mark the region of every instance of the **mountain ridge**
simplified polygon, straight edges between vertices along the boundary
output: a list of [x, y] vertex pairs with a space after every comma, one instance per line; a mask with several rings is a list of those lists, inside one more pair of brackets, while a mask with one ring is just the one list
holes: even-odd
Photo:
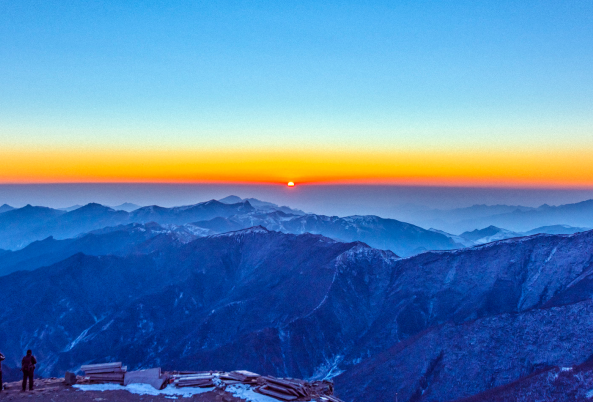
[[239, 204], [228, 205], [213, 200], [202, 203], [180, 207], [166, 208], [154, 206], [144, 207], [137, 209], [130, 213], [125, 211], [114, 209], [94, 202], [68, 212], [44, 207], [34, 207], [30, 205], [0, 214], [0, 248], [16, 250], [22, 248], [34, 241], [44, 239], [50, 236], [60, 239], [72, 238], [91, 231], [123, 224], [156, 222], [160, 224], [185, 224], [197, 219], [211, 218], [217, 216], [227, 217], [237, 213], [248, 212], [254, 210], [247, 201]]
[[433, 227], [450, 233], [459, 233], [493, 225], [517, 232], [525, 232], [538, 227], [557, 225], [566, 225], [581, 227], [593, 228], [593, 199], [579, 202], [554, 206], [543, 204], [538, 207], [531, 207], [507, 205], [476, 205], [469, 207], [446, 210], [426, 210], [406, 215], [407, 220], [425, 227]]
[[170, 235], [170, 241], [177, 241], [181, 243], [195, 239], [195, 236], [189, 236], [185, 233], [178, 233], [153, 223], [143, 225], [139, 224], [131, 224], [123, 226], [105, 228], [101, 230], [93, 231], [74, 238], [58, 240], [52, 236], [36, 241], [17, 251], [5, 251], [0, 254], [0, 276], [23, 270], [30, 271], [45, 266], [51, 265], [78, 253], [84, 253], [88, 255], [123, 255], [133, 252], [138, 252], [144, 243], [161, 234]]
[[[0, 302], [7, 307], [0, 314], [0, 334], [5, 334], [5, 352], [22, 349], [16, 340], [25, 336], [47, 363], [40, 374], [52, 375], [77, 368], [77, 364], [104, 360], [107, 356], [124, 360], [135, 368], [172, 365], [194, 369], [242, 367], [265, 374], [311, 379], [334, 378], [339, 397], [349, 401], [389, 401], [396, 391], [402, 400], [429, 401], [456, 399], [478, 394], [498, 385], [509, 384], [538, 370], [541, 365], [578, 365], [593, 355], [593, 303], [592, 259], [593, 231], [564, 235], [541, 234], [517, 239], [509, 239], [465, 249], [429, 252], [404, 258], [371, 247], [361, 242], [343, 243], [314, 234], [287, 234], [256, 227], [225, 236], [207, 236], [179, 245], [159, 245], [146, 254], [131, 254], [122, 257], [77, 255], [37, 271], [7, 275], [0, 283]], [[44, 289], [35, 295], [39, 308], [32, 317], [19, 309], [15, 302], [28, 302], [30, 288]], [[51, 344], [33, 335], [43, 329], [51, 338]], [[545, 335], [547, 341], [536, 348], [526, 347]], [[106, 282], [111, 290], [110, 297], [102, 298]]]
[[2, 213], [10, 211], [14, 209], [16, 209], [15, 208], [7, 204], [4, 204], [0, 206], [0, 213]]
[[457, 243], [448, 236], [441, 233], [436, 233], [411, 224], [391, 219], [386, 219], [371, 215], [363, 216], [358, 215], [343, 217], [310, 214], [302, 215], [293, 215], [278, 211], [270, 213], [262, 213], [257, 211], [249, 214], [231, 216], [227, 218], [216, 217], [212, 220], [195, 222], [191, 224], [197, 226], [220, 232], [227, 232], [256, 225], [260, 225], [270, 230], [296, 234], [308, 233], [319, 234], [344, 242], [361, 241], [379, 249], [388, 249], [399, 255], [408, 255], [425, 251], [429, 249], [451, 249], [464, 246]]

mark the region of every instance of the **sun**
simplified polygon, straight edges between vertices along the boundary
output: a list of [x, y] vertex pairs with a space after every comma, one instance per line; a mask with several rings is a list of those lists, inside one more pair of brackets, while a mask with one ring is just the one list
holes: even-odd
[[291, 181], [287, 183], [288, 187], [293, 187], [295, 186], [294, 182]]

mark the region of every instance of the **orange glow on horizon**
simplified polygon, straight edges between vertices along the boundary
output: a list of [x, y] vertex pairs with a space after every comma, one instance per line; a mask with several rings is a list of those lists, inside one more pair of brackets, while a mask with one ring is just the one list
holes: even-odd
[[291, 154], [269, 151], [254, 152], [228, 151], [213, 152], [203, 151], [109, 150], [44, 150], [0, 149], [0, 183], [227, 183], [287, 185], [288, 181], [302, 185], [337, 184], [510, 187], [573, 188], [593, 188], [593, 171], [590, 167], [591, 154], [586, 151], [558, 151], [553, 153], [537, 152], [526, 153], [519, 150], [513, 153], [459, 152], [314, 152]]

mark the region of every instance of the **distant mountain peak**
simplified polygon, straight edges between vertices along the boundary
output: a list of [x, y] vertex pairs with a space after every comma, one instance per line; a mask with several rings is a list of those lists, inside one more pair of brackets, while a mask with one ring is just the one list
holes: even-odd
[[482, 229], [476, 229], [472, 231], [468, 231], [461, 234], [460, 236], [467, 239], [476, 240], [487, 236], [491, 236], [501, 231], [502, 229], [493, 225], [488, 226]]
[[0, 206], [0, 213], [7, 212], [12, 210], [15, 209], [15, 208], [7, 204], [2, 204], [4, 205]]
[[112, 209], [117, 210], [123, 210], [121, 211], [131, 212], [137, 209], [141, 208], [141, 206], [132, 203], [126, 202], [116, 206], [111, 206]]
[[478, 229], [462, 233], [460, 237], [470, 241], [472, 241], [476, 244], [481, 244], [490, 243], [496, 241], [523, 236], [523, 234], [510, 231], [505, 229], [491, 225], [483, 229]]
[[92, 209], [113, 210], [111, 207], [105, 206], [101, 204], [92, 202], [93, 203], [89, 203], [77, 209], [80, 210], [85, 209], [90, 210]]
[[217, 201], [226, 204], [248, 203], [249, 206], [262, 211], [268, 211], [272, 210], [299, 215], [306, 215], [303, 211], [285, 206], [280, 206], [274, 203], [269, 202], [260, 200], [255, 198], [245, 198], [243, 199], [235, 195], [230, 195]]
[[217, 201], [227, 204], [234, 204], [242, 202], [244, 200], [239, 197], [235, 195], [230, 195], [219, 200]]
[[570, 234], [592, 230], [591, 229], [583, 227], [575, 227], [568, 225], [548, 225], [550, 226], [545, 226], [533, 229], [524, 233], [526, 235], [530, 235], [542, 233], [553, 234]]

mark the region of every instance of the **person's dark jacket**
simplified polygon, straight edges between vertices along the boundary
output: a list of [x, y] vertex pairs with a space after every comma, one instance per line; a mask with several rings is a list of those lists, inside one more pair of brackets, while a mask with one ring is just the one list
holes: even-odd
[[5, 356], [1, 353], [0, 354], [0, 374], [2, 371], [2, 361], [5, 360]]
[[37, 363], [36, 358], [32, 355], [28, 355], [22, 358], [22, 371], [25, 372], [33, 372]]

